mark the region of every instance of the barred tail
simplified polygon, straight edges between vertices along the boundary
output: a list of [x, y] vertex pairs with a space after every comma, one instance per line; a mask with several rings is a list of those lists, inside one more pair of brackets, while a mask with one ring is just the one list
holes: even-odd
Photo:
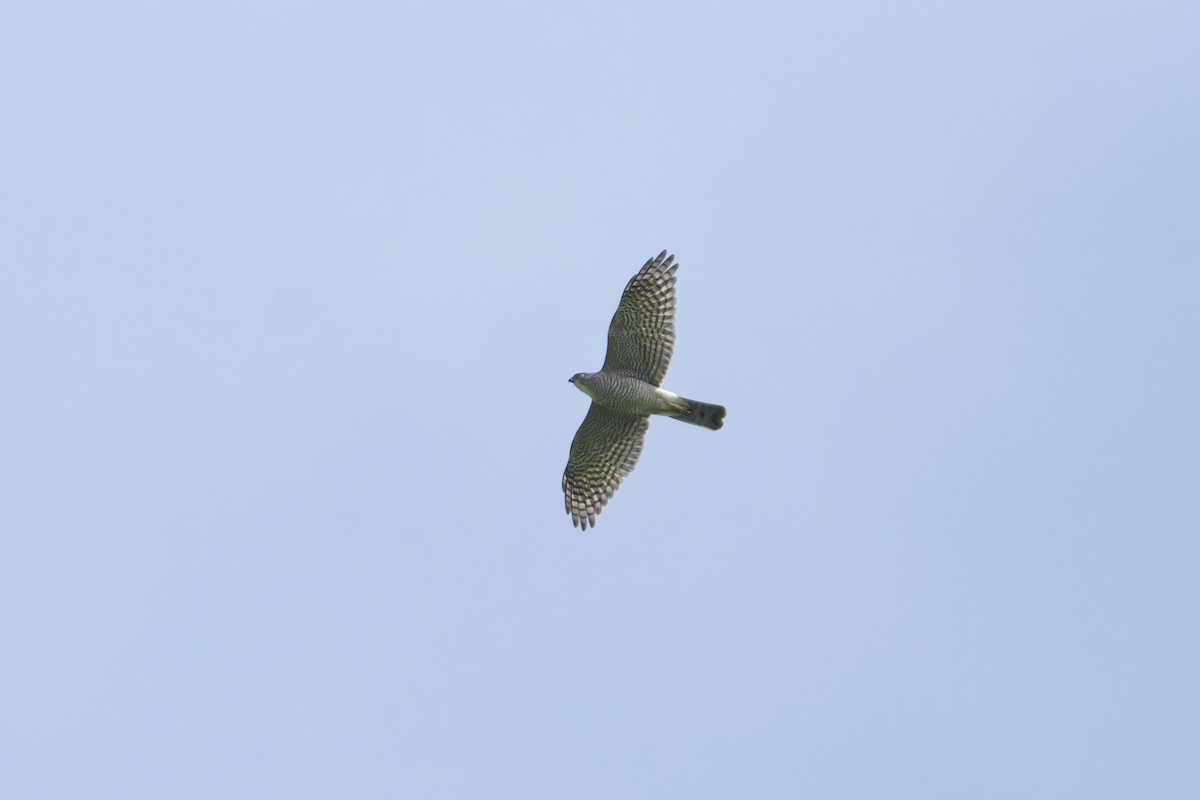
[[723, 425], [723, 421], [726, 414], [726, 408], [720, 405], [704, 403], [686, 398], [680, 397], [672, 404], [678, 404], [678, 409], [669, 413], [673, 418], [714, 430], [719, 430]]

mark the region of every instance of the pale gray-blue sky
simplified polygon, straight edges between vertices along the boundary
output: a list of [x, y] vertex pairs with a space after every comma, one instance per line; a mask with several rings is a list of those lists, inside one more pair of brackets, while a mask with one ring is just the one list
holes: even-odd
[[[937, 798], [1185, 797], [1199, 784], [1200, 428], [1200, 107], [1195, 3], [527, 4], [376, 3], [28, 4], [2, 12], [0, 365], [5, 373], [0, 441], [0, 772], [11, 797], [714, 797]], [[564, 514], [558, 478], [587, 401], [565, 379], [602, 363], [605, 329], [626, 279], [663, 247], [679, 257], [679, 339], [670, 388], [730, 408], [719, 434], [656, 419], [640, 466], [586, 536]]]

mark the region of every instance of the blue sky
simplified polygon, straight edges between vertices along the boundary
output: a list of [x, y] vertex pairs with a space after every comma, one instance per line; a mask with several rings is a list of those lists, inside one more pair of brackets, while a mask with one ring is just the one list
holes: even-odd
[[[423, 4], [350, 3], [30, 4], [2, 12], [0, 364], [5, 372], [0, 445], [0, 758], [10, 796], [157, 798], [630, 797], [1019, 798], [1191, 796], [1200, 781], [1200, 514], [1197, 510], [1200, 308], [1200, 13], [1193, 3]], [[663, 247], [678, 256], [679, 336], [668, 388], [730, 408], [720, 433], [655, 419], [641, 463], [589, 533], [571, 528], [558, 485], [570, 441], [588, 402], [566, 379], [603, 361], [606, 328], [625, 280]]]

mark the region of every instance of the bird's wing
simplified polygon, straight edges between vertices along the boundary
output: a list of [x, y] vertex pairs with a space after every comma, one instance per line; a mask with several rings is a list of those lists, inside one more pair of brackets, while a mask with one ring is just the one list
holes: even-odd
[[573, 440], [567, 465], [562, 480], [566, 510], [571, 515], [574, 525], [585, 530], [596, 525], [596, 517], [624, 480], [633, 470], [641, 453], [649, 420], [648, 416], [637, 416], [620, 413], [593, 402]]
[[658, 257], [648, 261], [628, 283], [610, 324], [606, 358], [601, 370], [638, 378], [656, 386], [661, 385], [668, 369], [675, 341], [675, 273], [679, 264], [673, 263], [674, 257], [663, 251]]

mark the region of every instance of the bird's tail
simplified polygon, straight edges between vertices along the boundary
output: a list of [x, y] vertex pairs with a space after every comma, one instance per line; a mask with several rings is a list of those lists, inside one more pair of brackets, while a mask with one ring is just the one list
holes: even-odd
[[726, 407], [719, 405], [705, 403], [681, 397], [679, 397], [671, 402], [671, 410], [668, 415], [676, 419], [714, 430], [719, 430], [723, 425], [723, 421], [726, 415]]

